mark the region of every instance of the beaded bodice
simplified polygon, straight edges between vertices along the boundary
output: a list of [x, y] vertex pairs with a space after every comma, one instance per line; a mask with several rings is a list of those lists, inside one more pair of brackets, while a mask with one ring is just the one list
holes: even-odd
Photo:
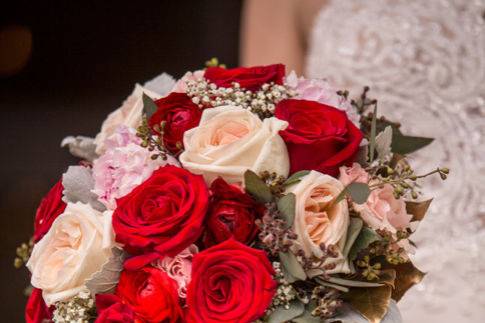
[[371, 96], [379, 99], [379, 109], [382, 114], [401, 122], [405, 133], [437, 138], [432, 144], [413, 156], [413, 163], [419, 173], [441, 166], [449, 167], [452, 171], [447, 182], [442, 183], [438, 176], [429, 179], [429, 194], [435, 197], [431, 210], [414, 236], [419, 248], [414, 258], [419, 267], [429, 273], [420, 285], [409, 292], [400, 304], [405, 322], [480, 322], [485, 316], [485, 76], [485, 0], [333, 0], [323, 8], [317, 17], [312, 32], [306, 69], [308, 77], [325, 77], [339, 87], [348, 89], [356, 95], [365, 84], [371, 86]]

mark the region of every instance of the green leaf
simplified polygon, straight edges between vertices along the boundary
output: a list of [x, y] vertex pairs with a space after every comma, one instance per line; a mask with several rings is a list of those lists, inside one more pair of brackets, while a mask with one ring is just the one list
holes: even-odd
[[433, 199], [428, 199], [430, 200], [422, 201], [423, 202], [406, 201], [406, 209], [407, 213], [413, 215], [412, 221], [421, 221], [424, 217]]
[[362, 250], [366, 248], [372, 243], [376, 241], [381, 240], [381, 237], [373, 230], [369, 228], [365, 227], [363, 227], [353, 245], [349, 253], [349, 258], [350, 260], [354, 260], [356, 258], [358, 253]]
[[286, 271], [298, 280], [305, 280], [307, 277], [304, 270], [302, 266], [298, 261], [295, 255], [290, 251], [291, 252], [284, 252], [286, 253], [281, 252], [279, 253], [279, 257], [282, 265]]
[[371, 192], [370, 188], [367, 183], [353, 182], [349, 184], [340, 192], [340, 193], [335, 200], [334, 204], [338, 203], [344, 199], [347, 194], [350, 196], [353, 201], [354, 202], [358, 204], [362, 204], [366, 202]]
[[268, 319], [268, 323], [281, 323], [289, 321], [301, 315], [305, 310], [304, 304], [297, 300], [290, 302], [289, 309], [286, 309], [282, 306], [277, 307], [270, 315]]
[[310, 173], [310, 171], [308, 170], [301, 170], [291, 175], [284, 183], [285, 186], [288, 186], [299, 182], [301, 179], [303, 177]]
[[148, 120], [155, 112], [156, 112], [158, 108], [153, 99], [144, 93], [143, 93], [142, 97], [143, 103], [143, 110]]
[[374, 159], [375, 149], [376, 141], [375, 143], [376, 137], [377, 108], [377, 104], [375, 104], [372, 118], [371, 127], [370, 140], [369, 151], [370, 153], [369, 162], [372, 162]]
[[264, 203], [268, 203], [272, 201], [273, 197], [271, 192], [269, 188], [261, 178], [251, 170], [247, 170], [244, 175], [245, 190], [260, 202]]
[[316, 303], [313, 299], [305, 306], [305, 310], [303, 314], [293, 319], [292, 321], [296, 323], [320, 323], [321, 321], [320, 317], [318, 317], [311, 315], [312, 311], [316, 308]]
[[391, 299], [392, 287], [384, 285], [376, 288], [353, 288], [347, 293], [343, 295], [344, 300], [349, 303], [352, 307], [366, 318], [369, 322], [376, 323], [381, 322], [382, 318], [386, 315]]
[[343, 292], [348, 292], [349, 290], [350, 289], [344, 286], [332, 283], [329, 282], [322, 279], [323, 278], [316, 277], [315, 280], [318, 283], [323, 286], [330, 287], [339, 290]]
[[295, 208], [296, 198], [295, 194], [291, 193], [288, 193], [288, 194], [280, 198], [277, 203], [277, 206], [280, 213], [286, 222], [288, 228], [292, 226], [294, 221], [295, 213]]
[[393, 128], [393, 137], [391, 147], [393, 153], [404, 155], [409, 154], [418, 150], [428, 145], [435, 140], [432, 138], [423, 137], [409, 136], [403, 135], [400, 131], [396, 131]]
[[361, 218], [351, 217], [347, 233], [347, 237], [346, 241], [345, 246], [342, 253], [343, 253], [344, 258], [347, 258], [351, 248], [358, 236], [363, 226], [363, 222]]

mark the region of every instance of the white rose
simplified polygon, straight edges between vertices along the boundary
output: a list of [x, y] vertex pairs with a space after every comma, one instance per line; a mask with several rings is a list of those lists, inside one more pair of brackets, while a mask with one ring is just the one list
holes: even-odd
[[144, 88], [137, 83], [133, 92], [123, 103], [121, 107], [109, 114], [105, 121], [103, 122], [100, 133], [99, 132], [95, 138], [96, 152], [99, 156], [104, 153], [106, 149], [105, 144], [106, 139], [115, 133], [116, 129], [121, 125], [136, 129], [140, 125], [142, 118], [143, 104], [142, 95], [144, 93], [153, 99], [159, 99], [161, 95]]
[[264, 171], [274, 172], [287, 177], [289, 170], [289, 160], [286, 145], [277, 132], [285, 129], [289, 123], [272, 117], [261, 121], [256, 115], [245, 109], [232, 106], [222, 106], [204, 110], [199, 126], [184, 133], [184, 143], [185, 151], [181, 154], [179, 159], [183, 167], [197, 174], [202, 174], [208, 183], [220, 176], [230, 183], [242, 182], [245, 170], [250, 169], [257, 173]]
[[111, 211], [102, 213], [95, 210], [89, 205], [78, 202], [74, 204], [69, 202], [64, 212], [57, 218], [48, 232], [34, 247], [27, 265], [32, 274], [31, 282], [34, 287], [42, 289], [45, 302], [49, 305], [59, 301], [67, 300], [86, 289], [85, 282], [105, 264], [111, 255], [111, 248], [113, 244], [113, 237], [111, 223]]
[[339, 253], [339, 257], [335, 258], [330, 258], [323, 265], [333, 263], [337, 266], [334, 269], [325, 271], [328, 273], [350, 273], [349, 263], [342, 255], [347, 236], [347, 232], [350, 220], [347, 201], [344, 199], [338, 203], [334, 203], [335, 199], [344, 188], [343, 184], [333, 177], [312, 170], [308, 175], [302, 177], [301, 181], [288, 188], [287, 193], [294, 193], [296, 197], [295, 214], [293, 229], [298, 236], [296, 248], [302, 249], [307, 256], [315, 255], [316, 257], [320, 257], [324, 254], [319, 246], [323, 243], [325, 246], [334, 245], [338, 248]]

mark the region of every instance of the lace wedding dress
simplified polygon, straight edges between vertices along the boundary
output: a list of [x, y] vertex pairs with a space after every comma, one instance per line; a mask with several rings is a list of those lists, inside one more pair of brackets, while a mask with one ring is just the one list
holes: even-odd
[[438, 176], [428, 179], [429, 194], [435, 197], [431, 210], [414, 235], [419, 247], [414, 259], [418, 267], [428, 273], [422, 283], [411, 290], [399, 304], [405, 322], [485, 322], [485, 0], [333, 0], [323, 8], [316, 19], [311, 37], [306, 69], [308, 77], [326, 77], [341, 88], [350, 90], [356, 96], [364, 85], [371, 85], [371, 96], [379, 99], [379, 112], [403, 123], [404, 133], [436, 138], [432, 144], [415, 155], [413, 163], [419, 174], [443, 165], [452, 169], [449, 179], [443, 184]]

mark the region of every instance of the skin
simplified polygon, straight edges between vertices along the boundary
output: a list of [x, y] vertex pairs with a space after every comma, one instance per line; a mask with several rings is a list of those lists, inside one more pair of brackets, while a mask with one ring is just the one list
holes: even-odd
[[298, 74], [302, 73], [308, 45], [307, 41], [313, 22], [321, 8], [327, 4], [329, 0], [246, 0], [243, 6], [241, 32], [241, 65], [246, 66], [266, 65], [278, 62], [284, 63], [287, 67], [287, 71], [295, 70]]

